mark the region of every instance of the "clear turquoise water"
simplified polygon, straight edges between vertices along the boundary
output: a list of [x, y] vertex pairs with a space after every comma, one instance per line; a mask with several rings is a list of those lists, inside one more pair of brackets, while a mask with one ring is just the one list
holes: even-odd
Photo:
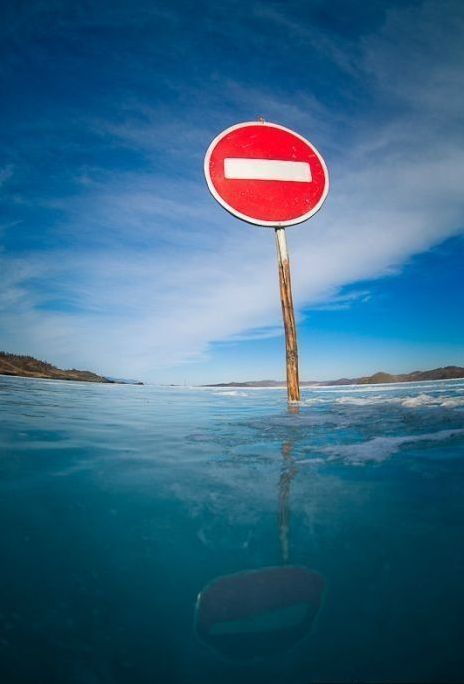
[[[363, 388], [305, 389], [300, 413], [289, 413], [282, 390], [205, 390], [84, 384], [1, 377], [0, 382], [0, 509], [2, 520], [0, 547], [0, 682], [84, 683], [137, 682], [222, 683], [463, 681], [464, 675], [462, 636], [464, 632], [464, 381]], [[297, 618], [298, 606], [251, 618], [255, 630], [265, 620], [271, 647], [267, 655], [255, 658], [246, 653], [248, 602], [253, 594], [239, 593], [243, 619], [220, 629], [246, 630], [234, 655], [227, 655], [199, 638], [197, 597], [222, 576], [283, 564], [283, 539], [288, 541], [288, 564], [306, 567], [323, 578], [326, 588], [308, 634], [292, 648], [280, 650], [273, 630]], [[230, 601], [230, 595], [221, 591], [215, 601]]]

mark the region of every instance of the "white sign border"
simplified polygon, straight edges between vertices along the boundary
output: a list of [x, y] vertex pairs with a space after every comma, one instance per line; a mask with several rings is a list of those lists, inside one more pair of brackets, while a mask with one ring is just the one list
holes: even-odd
[[[204, 163], [204, 175], [210, 192], [217, 202], [225, 208], [231, 214], [248, 223], [259, 226], [276, 228], [290, 226], [299, 224], [307, 220], [311, 217], [320, 209], [326, 198], [329, 190], [329, 176], [327, 167], [324, 160], [318, 150], [307, 139], [290, 129], [280, 125], [268, 122], [258, 121], [250, 121], [242, 123], [236, 124], [226, 129], [213, 139], [206, 152]], [[265, 126], [282, 130], [288, 132], [301, 140], [309, 146], [314, 152], [318, 158], [324, 170], [326, 178], [326, 183], [324, 192], [319, 201], [310, 211], [294, 219], [279, 222], [275, 221], [267, 221], [255, 219], [239, 212], [225, 202], [216, 190], [212, 182], [209, 170], [210, 159], [213, 151], [216, 146], [226, 135], [235, 130], [250, 126]]]

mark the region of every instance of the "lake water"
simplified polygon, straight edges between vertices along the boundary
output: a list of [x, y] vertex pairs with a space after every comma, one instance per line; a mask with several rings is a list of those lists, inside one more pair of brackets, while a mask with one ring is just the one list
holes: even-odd
[[228, 390], [99, 385], [0, 377], [0, 509], [2, 520], [0, 547], [0, 681], [95, 684], [152, 682], [219, 684], [341, 682], [460, 682], [464, 677], [464, 381], [304, 390], [300, 412], [288, 412], [283, 390]]

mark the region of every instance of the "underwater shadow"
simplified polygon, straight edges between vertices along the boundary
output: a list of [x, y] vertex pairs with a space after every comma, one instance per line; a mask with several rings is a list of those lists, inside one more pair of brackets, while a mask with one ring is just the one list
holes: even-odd
[[278, 654], [289, 650], [308, 635], [321, 605], [325, 584], [323, 577], [317, 572], [303, 566], [289, 564], [290, 548], [290, 496], [291, 484], [297, 472], [296, 463], [292, 456], [292, 442], [285, 442], [282, 446], [282, 466], [279, 482], [278, 530], [282, 563], [278, 565], [243, 571], [215, 578], [202, 589], [198, 595], [195, 610], [195, 631], [201, 641], [223, 656], [237, 660], [245, 660]]

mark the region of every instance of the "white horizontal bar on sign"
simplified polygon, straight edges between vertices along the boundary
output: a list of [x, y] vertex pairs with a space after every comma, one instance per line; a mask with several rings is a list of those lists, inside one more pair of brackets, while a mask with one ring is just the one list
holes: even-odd
[[306, 162], [244, 158], [224, 158], [224, 172], [225, 178], [230, 179], [264, 180], [310, 182], [312, 181], [310, 165]]

